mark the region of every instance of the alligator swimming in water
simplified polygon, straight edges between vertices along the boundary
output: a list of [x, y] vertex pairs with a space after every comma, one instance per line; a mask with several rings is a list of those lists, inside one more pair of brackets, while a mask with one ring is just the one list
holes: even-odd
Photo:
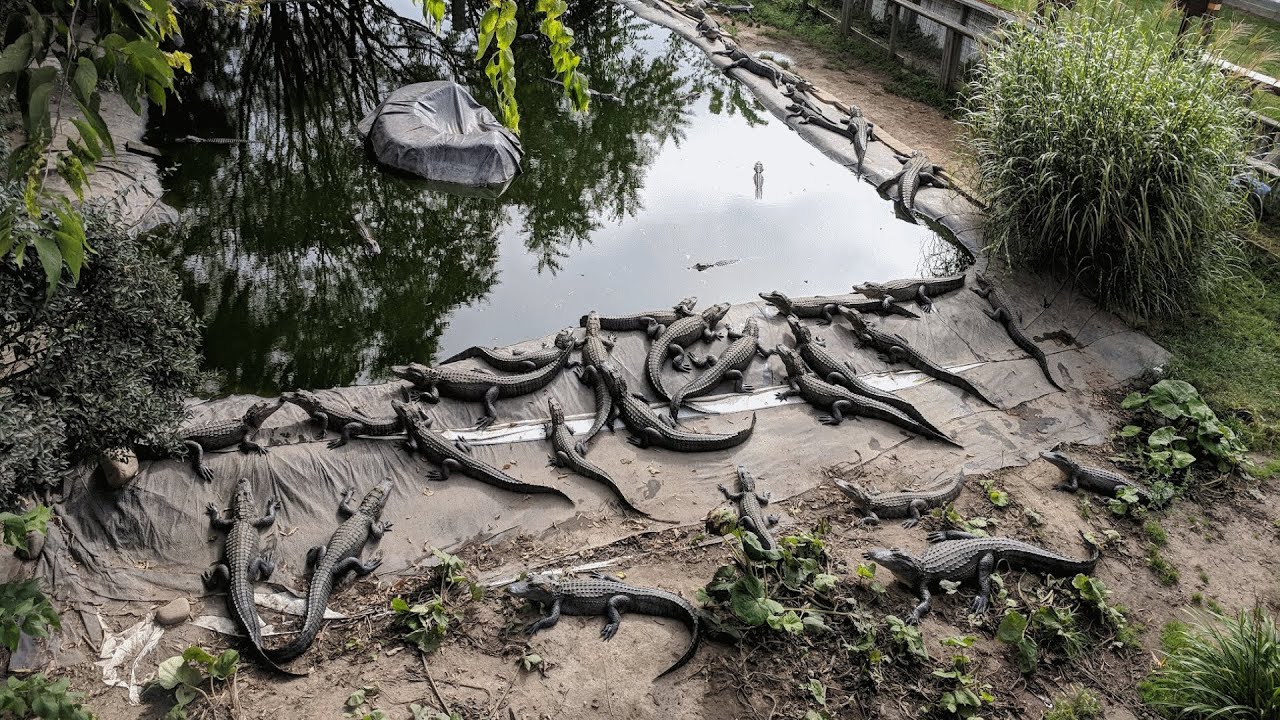
[[[644, 330], [650, 338], [655, 338], [662, 334], [669, 325], [682, 318], [694, 315], [697, 298], [692, 296], [686, 298], [669, 310], [657, 310], [620, 316], [598, 316], [601, 330], [618, 331]], [[580, 327], [587, 327], [588, 314], [580, 318]]]
[[756, 422], [756, 417], [753, 413], [750, 427], [732, 434], [698, 433], [676, 428], [672, 419], [667, 416], [660, 416], [651, 409], [642, 395], [629, 393], [627, 384], [619, 369], [611, 363], [606, 363], [601, 370], [613, 396], [615, 418], [620, 418], [632, 434], [628, 441], [641, 448], [656, 446], [680, 452], [697, 452], [721, 450], [734, 447], [746, 441], [752, 435]]
[[347, 573], [354, 571], [363, 576], [369, 574], [381, 564], [381, 558], [374, 558], [366, 562], [360, 562], [360, 552], [370, 539], [377, 541], [392, 527], [392, 523], [379, 521], [392, 484], [388, 478], [369, 491], [358, 507], [352, 506], [351, 501], [356, 492], [354, 488], [347, 489], [339, 506], [339, 513], [346, 518], [333, 534], [328, 544], [310, 548], [307, 557], [307, 565], [313, 568], [311, 583], [308, 589], [303, 627], [297, 638], [282, 648], [267, 651], [267, 656], [274, 662], [286, 662], [304, 653], [316, 638], [321, 628], [327, 604], [335, 586]]
[[283, 392], [281, 396], [282, 400], [303, 409], [320, 428], [316, 440], [322, 439], [326, 429], [341, 433], [340, 437], [327, 443], [330, 449], [340, 447], [350, 442], [351, 438], [356, 435], [383, 437], [404, 433], [404, 428], [396, 416], [380, 419], [374, 419], [355, 410], [338, 406], [336, 403], [327, 402], [315, 393], [304, 390]]
[[901, 549], [878, 549], [865, 552], [863, 557], [885, 567], [903, 584], [913, 589], [921, 601], [907, 618], [908, 623], [917, 624], [931, 606], [930, 587], [943, 580], [954, 581], [976, 580], [980, 590], [972, 605], [973, 613], [980, 614], [986, 609], [991, 591], [990, 575], [1001, 562], [1012, 568], [1063, 577], [1092, 573], [1100, 557], [1097, 547], [1090, 544], [1094, 553], [1087, 560], [1077, 560], [1019, 541], [1002, 537], [978, 537], [957, 530], [929, 533], [930, 546], [919, 558]]
[[662, 400], [670, 400], [670, 395], [666, 390], [661, 377], [661, 371], [667, 357], [671, 355], [671, 367], [682, 372], [689, 372], [690, 362], [701, 367], [705, 362], [687, 353], [686, 348], [695, 341], [711, 342], [719, 336], [715, 328], [728, 312], [731, 306], [727, 303], [720, 303], [704, 310], [701, 314], [682, 318], [671, 324], [651, 346], [646, 359], [646, 379]]
[[1060, 452], [1054, 451], [1041, 452], [1040, 457], [1048, 461], [1066, 473], [1066, 480], [1054, 488], [1074, 493], [1081, 487], [1114, 498], [1118, 489], [1125, 487], [1132, 489], [1143, 504], [1148, 504], [1152, 501], [1149, 492], [1121, 474], [1107, 469], [1082, 465]]
[[579, 475], [601, 483], [611, 490], [625, 509], [648, 518], [649, 514], [632, 504], [608, 473], [586, 460], [581, 451], [583, 443], [577, 439], [565, 421], [563, 408], [557, 399], [551, 398], [548, 402], [550, 419], [546, 427], [546, 434], [551, 443], [553, 451], [550, 457], [550, 465], [567, 469]]
[[769, 492], [757, 493], [755, 480], [744, 467], [738, 465], [736, 469], [738, 477], [736, 493], [721, 485], [717, 486], [721, 493], [729, 500], [739, 505], [740, 522], [745, 529], [757, 536], [762, 548], [766, 550], [774, 549], [776, 544], [768, 529], [778, 523], [778, 515], [764, 517], [762, 506], [769, 504], [771, 497]]
[[909, 156], [896, 155], [905, 164], [901, 170], [878, 185], [876, 190], [881, 193], [887, 193], [896, 186], [897, 194], [896, 200], [900, 201], [907, 210], [913, 210], [917, 192], [921, 186], [929, 185], [944, 189], [950, 186], [939, 177], [940, 169], [921, 150], [916, 150]]
[[965, 274], [959, 274], [938, 278], [920, 278], [897, 280], [884, 283], [869, 282], [852, 289], [868, 297], [879, 299], [883, 302], [914, 300], [925, 313], [933, 312], [933, 297], [960, 289], [965, 285]]
[[772, 353], [759, 343], [759, 324], [757, 318], [750, 317], [745, 321], [741, 335], [730, 331], [729, 336], [733, 341], [718, 358], [712, 358], [710, 367], [672, 396], [670, 401], [671, 417], [676, 420], [680, 407], [687, 398], [702, 396], [711, 392], [724, 380], [734, 380], [734, 391], [740, 393], [750, 393], [754, 389], [745, 382], [744, 372], [749, 366], [753, 358], [758, 355], [767, 359]]
[[906, 317], [918, 319], [918, 315], [901, 306], [856, 294], [828, 296], [815, 296], [792, 298], [779, 291], [757, 293], [759, 297], [778, 309], [782, 315], [793, 315], [803, 318], [819, 318], [819, 325], [828, 325], [832, 323], [841, 305], [865, 312], [875, 312], [885, 314], [896, 314]]
[[554, 343], [559, 352], [555, 361], [541, 368], [524, 373], [509, 375], [499, 375], [483, 370], [463, 370], [444, 367], [433, 368], [417, 363], [390, 368], [393, 375], [412, 382], [417, 391], [416, 396], [406, 390], [406, 396], [413, 399], [422, 399], [434, 404], [443, 396], [461, 400], [479, 401], [484, 404], [485, 413], [477, 422], [476, 428], [484, 428], [496, 421], [497, 413], [494, 403], [498, 399], [518, 397], [543, 388], [550, 384], [565, 367], [574, 367], [578, 363], [570, 363], [569, 357], [576, 345], [572, 329], [565, 329], [558, 334]]
[[610, 619], [601, 632], [602, 639], [609, 641], [617, 631], [624, 611], [682, 620], [692, 632], [691, 641], [683, 655], [672, 665], [660, 674], [659, 679], [677, 670], [693, 658], [700, 643], [700, 626], [697, 613], [689, 602], [675, 594], [656, 589], [631, 586], [612, 576], [597, 574], [590, 578], [564, 578], [557, 580], [545, 577], [534, 577], [508, 586], [507, 590], [511, 595], [535, 602], [549, 609], [548, 615], [532, 624], [528, 630], [529, 634], [555, 626], [562, 614], [591, 616], [605, 615]]
[[959, 475], [952, 480], [932, 488], [921, 490], [904, 490], [895, 492], [875, 493], [853, 484], [838, 480], [834, 482], [840, 490], [853, 499], [866, 515], [860, 520], [859, 525], [877, 525], [882, 518], [906, 518], [902, 525], [906, 530], [914, 527], [920, 520], [923, 513], [929, 509], [943, 507], [958, 497], [965, 483], [965, 475], [962, 469]]
[[1052, 376], [1043, 350], [1017, 325], [1022, 319], [1021, 312], [1014, 311], [1007, 296], [997, 287], [980, 274], [976, 276], [978, 286], [970, 290], [989, 301], [990, 309], [983, 309], [987, 316], [1003, 325], [1007, 333], [1017, 346], [1031, 355], [1037, 362], [1048, 381], [1059, 390], [1065, 390]]
[[[262, 427], [263, 423], [283, 405], [283, 399], [256, 402], [239, 418], [221, 420], [183, 427], [179, 432], [179, 439], [196, 473], [207, 482], [213, 482], [213, 473], [204, 462], [204, 452], [224, 449], [236, 445], [241, 452], [267, 453], [269, 449], [249, 439]], [[139, 457], [150, 459], [169, 457], [168, 450], [143, 445], [137, 448]]]
[[887, 334], [872, 326], [858, 310], [842, 306], [839, 311], [850, 321], [853, 333], [860, 343], [876, 350], [881, 354], [881, 359], [887, 362], [903, 361], [923, 373], [940, 381], [954, 386], [973, 395], [992, 407], [998, 407], [966, 379], [941, 367], [916, 350], [901, 336]]

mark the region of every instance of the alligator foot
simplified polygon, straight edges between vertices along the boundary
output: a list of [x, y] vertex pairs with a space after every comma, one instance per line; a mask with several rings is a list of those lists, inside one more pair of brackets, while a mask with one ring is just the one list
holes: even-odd
[[843, 418], [837, 418], [831, 415], [823, 414], [816, 417], [821, 424], [832, 426], [841, 424]]

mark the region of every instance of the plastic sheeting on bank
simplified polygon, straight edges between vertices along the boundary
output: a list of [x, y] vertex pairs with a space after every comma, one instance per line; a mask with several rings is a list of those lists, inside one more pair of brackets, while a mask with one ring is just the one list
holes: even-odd
[[396, 90], [359, 123], [358, 130], [369, 142], [375, 157], [384, 164], [444, 185], [483, 190], [495, 195], [503, 192], [520, 169], [523, 151], [517, 137], [504, 126], [462, 86], [447, 80], [408, 85]]

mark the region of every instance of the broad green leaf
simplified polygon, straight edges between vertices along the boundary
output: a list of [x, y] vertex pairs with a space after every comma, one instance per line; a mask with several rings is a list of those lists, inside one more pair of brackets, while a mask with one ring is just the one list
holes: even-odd
[[1134, 392], [1127, 395], [1123, 400], [1121, 404], [1122, 409], [1134, 409], [1142, 406], [1147, 400], [1147, 396], [1136, 392]]
[[0, 54], [0, 76], [4, 76], [19, 73], [27, 67], [31, 60], [33, 45], [32, 33], [28, 32], [21, 35]]
[[824, 573], [820, 573], [814, 576], [813, 585], [816, 592], [827, 592], [835, 587], [839, 578], [834, 575]]
[[1185, 440], [1185, 438], [1176, 434], [1175, 429], [1171, 426], [1164, 426], [1152, 432], [1148, 438], [1147, 442], [1150, 447], [1165, 447], [1177, 440]]
[[1016, 611], [1011, 610], [1006, 613], [999, 626], [996, 633], [996, 638], [1002, 642], [1009, 644], [1015, 643], [1023, 637], [1027, 627], [1028, 621], [1027, 617]]
[[50, 125], [50, 99], [57, 75], [57, 69], [52, 67], [41, 67], [30, 72], [28, 76], [29, 82], [28, 105], [25, 116], [27, 133], [31, 136], [46, 142], [52, 137], [52, 129]]
[[1172, 449], [1171, 463], [1174, 469], [1182, 469], [1187, 467], [1194, 463], [1196, 459], [1192, 454], [1180, 450]]
[[1017, 653], [1017, 663], [1020, 671], [1024, 674], [1032, 674], [1036, 668], [1038, 657], [1038, 646], [1034, 639], [1027, 637], [1023, 637], [1016, 643]]
[[63, 259], [58, 245], [56, 241], [41, 234], [37, 234], [32, 237], [37, 253], [46, 274], [47, 286], [47, 296], [51, 297], [61, 276]]
[[87, 105], [96, 89], [98, 78], [97, 68], [93, 61], [85, 56], [81, 56], [78, 60], [71, 86], [75, 99], [82, 103]]
[[1134, 425], [1126, 425], [1119, 432], [1120, 437], [1134, 437], [1141, 433], [1141, 427]]
[[167, 690], [171, 690], [182, 684], [198, 685], [201, 681], [199, 674], [186, 665], [186, 660], [181, 655], [171, 657], [161, 662], [158, 667], [157, 680], [161, 687]]

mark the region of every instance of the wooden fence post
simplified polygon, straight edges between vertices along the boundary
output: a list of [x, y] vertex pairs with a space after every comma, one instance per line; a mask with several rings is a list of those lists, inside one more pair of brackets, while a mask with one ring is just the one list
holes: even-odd
[[887, 51], [888, 49], [888, 55], [891, 60], [894, 58], [898, 32], [899, 19], [898, 15], [899, 7], [897, 0], [886, 0], [889, 10], [890, 30]]
[[841, 14], [840, 19], [840, 33], [843, 37], [849, 35], [852, 19], [854, 0], [842, 0]]
[[[951, 28], [947, 28], [942, 51], [941, 66], [939, 79], [940, 87], [945, 91], [950, 91], [955, 85], [960, 69], [964, 37], [961, 33]], [[962, 26], [967, 26], [972, 9], [966, 5], [962, 7], [958, 24]]]

